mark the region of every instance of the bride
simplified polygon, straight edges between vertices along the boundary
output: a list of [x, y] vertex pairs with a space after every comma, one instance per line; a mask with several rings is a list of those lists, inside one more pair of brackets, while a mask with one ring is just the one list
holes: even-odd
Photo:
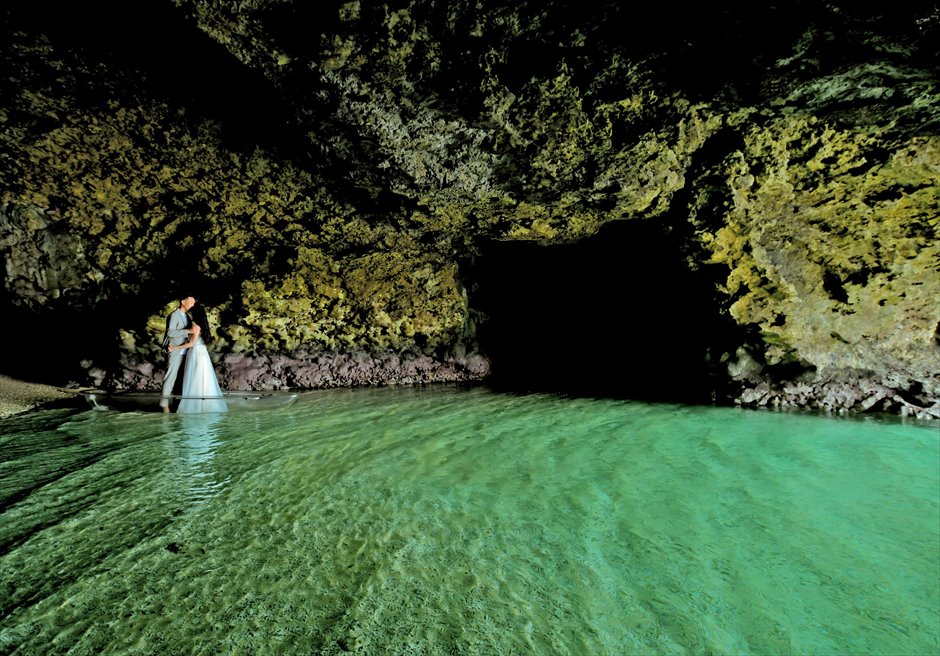
[[176, 413], [226, 412], [227, 408], [204, 340], [202, 336], [204, 334], [207, 340], [211, 340], [211, 332], [205, 312], [200, 312], [201, 316], [193, 322], [194, 331], [188, 343], [169, 347], [170, 351], [189, 348], [184, 367], [182, 386], [182, 397]]

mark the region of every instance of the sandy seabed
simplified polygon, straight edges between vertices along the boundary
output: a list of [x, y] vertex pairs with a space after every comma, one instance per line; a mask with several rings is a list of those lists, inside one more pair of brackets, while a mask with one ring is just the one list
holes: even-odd
[[0, 417], [5, 417], [28, 411], [47, 403], [67, 399], [74, 397], [75, 393], [67, 391], [48, 385], [26, 382], [0, 375]]

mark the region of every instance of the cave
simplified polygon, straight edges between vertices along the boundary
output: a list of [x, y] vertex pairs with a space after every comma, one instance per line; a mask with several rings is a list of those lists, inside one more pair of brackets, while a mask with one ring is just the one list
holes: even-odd
[[657, 221], [623, 221], [606, 225], [596, 236], [576, 243], [546, 246], [533, 242], [489, 241], [474, 266], [471, 301], [486, 317], [479, 330], [480, 346], [492, 360], [491, 385], [502, 390], [687, 403], [710, 402], [716, 392], [717, 372], [713, 365], [732, 329], [714, 303], [706, 276], [690, 269], [669, 226]]
[[[159, 314], [185, 288], [216, 310], [218, 371], [231, 390], [480, 381], [505, 389], [649, 400], [862, 410], [910, 399], [921, 410], [936, 403], [936, 138], [936, 8], [923, 2], [887, 12], [882, 6], [792, 1], [755, 9], [735, 0], [681, 12], [607, 2], [475, 3], [222, 3], [151, 0], [128, 7], [111, 0], [88, 8], [18, 0], [2, 11], [0, 51], [7, 73], [0, 82], [0, 192], [0, 304], [7, 320], [0, 334], [13, 347], [1, 373], [61, 385], [151, 389], [161, 384]], [[44, 348], [17, 348], [24, 338]]]

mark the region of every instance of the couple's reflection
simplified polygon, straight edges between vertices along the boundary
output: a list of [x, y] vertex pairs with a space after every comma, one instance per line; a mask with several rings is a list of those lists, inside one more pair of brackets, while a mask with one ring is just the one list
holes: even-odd
[[192, 503], [204, 503], [224, 488], [227, 478], [223, 480], [213, 462], [215, 454], [220, 444], [219, 426], [226, 415], [221, 413], [203, 413], [199, 414], [177, 414], [182, 437], [183, 457], [185, 483], [182, 490], [186, 500]]

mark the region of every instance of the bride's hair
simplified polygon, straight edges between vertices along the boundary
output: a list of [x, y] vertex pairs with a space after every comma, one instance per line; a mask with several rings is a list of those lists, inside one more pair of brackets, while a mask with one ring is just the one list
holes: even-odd
[[191, 311], [192, 318], [194, 323], [199, 325], [201, 329], [200, 336], [202, 336], [204, 342], [208, 344], [212, 338], [212, 334], [206, 311], [200, 304], [196, 304]]

